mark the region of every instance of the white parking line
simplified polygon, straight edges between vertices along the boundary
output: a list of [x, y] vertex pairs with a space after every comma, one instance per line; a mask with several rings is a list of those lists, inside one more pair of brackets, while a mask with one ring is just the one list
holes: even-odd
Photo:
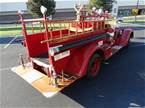
[[0, 71], [10, 70], [12, 67], [7, 67], [9, 68], [4, 68], [0, 69]]
[[19, 36], [14, 37], [6, 46], [5, 44], [4, 48], [10, 47], [8, 46]]

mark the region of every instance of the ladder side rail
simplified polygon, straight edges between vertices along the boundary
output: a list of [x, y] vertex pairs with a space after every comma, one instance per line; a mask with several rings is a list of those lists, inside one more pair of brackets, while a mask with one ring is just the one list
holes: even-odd
[[36, 33], [34, 31], [34, 27], [33, 22], [30, 22], [31, 26], [32, 33]]
[[28, 40], [28, 36], [26, 26], [26, 24], [23, 18], [23, 15], [20, 13], [18, 13], [18, 14], [20, 18], [19, 22], [20, 21], [22, 25], [22, 33], [24, 37], [27, 49], [26, 47], [26, 51], [28, 56], [28, 60], [31, 61], [30, 59], [30, 55], [28, 43], [27, 44]]

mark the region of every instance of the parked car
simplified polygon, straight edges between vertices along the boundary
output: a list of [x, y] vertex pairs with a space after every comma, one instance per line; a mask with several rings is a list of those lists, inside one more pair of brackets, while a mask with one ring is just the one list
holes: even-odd
[[116, 23], [123, 23], [123, 17], [121, 16], [116, 18]]

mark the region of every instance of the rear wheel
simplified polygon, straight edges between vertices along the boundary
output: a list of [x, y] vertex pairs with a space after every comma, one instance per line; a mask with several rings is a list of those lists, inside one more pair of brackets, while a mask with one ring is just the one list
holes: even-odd
[[98, 75], [99, 72], [101, 67], [101, 58], [99, 54], [94, 54], [90, 60], [89, 64], [88, 65], [87, 74], [87, 78], [92, 78]]
[[131, 37], [132, 39], [133, 37], [133, 32], [131, 32], [130, 36], [127, 42], [126, 46], [127, 48], [130, 44]]
[[129, 47], [130, 41], [130, 37], [127, 42], [126, 47]]

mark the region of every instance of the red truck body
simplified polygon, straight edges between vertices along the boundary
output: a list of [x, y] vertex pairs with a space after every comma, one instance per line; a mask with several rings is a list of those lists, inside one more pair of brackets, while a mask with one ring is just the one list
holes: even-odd
[[[133, 33], [132, 29], [128, 29], [112, 28], [110, 24], [107, 23], [105, 17], [103, 19], [97, 20], [87, 20], [87, 17], [80, 21], [70, 20], [66, 20], [60, 21], [56, 20], [48, 21], [46, 17], [44, 15], [44, 18], [40, 19], [34, 19], [24, 20], [22, 16], [23, 15], [20, 15], [23, 29], [24, 40], [24, 44], [26, 47], [27, 52], [29, 61], [32, 65], [33, 70], [36, 70], [55, 80], [55, 84], [58, 87], [59, 80], [57, 80], [58, 76], [62, 76], [58, 78], [64, 79], [63, 78], [63, 74], [73, 76], [77, 78], [78, 78], [82, 77], [86, 75], [89, 77], [93, 77], [97, 75], [99, 71], [101, 66], [101, 61], [106, 60], [122, 48], [128, 45], [130, 39], [133, 35]], [[33, 24], [38, 24], [36, 23], [40, 24], [39, 28], [45, 28], [43, 30], [39, 29], [41, 31], [36, 33], [34, 31], [35, 28]], [[27, 31], [27, 27], [26, 24], [28, 23], [32, 25], [32, 32], [30, 35]], [[55, 25], [59, 25], [59, 29], [51, 30], [52, 26], [56, 28]], [[21, 57], [21, 62], [23, 67], [25, 67], [25, 65], [23, 60]], [[67, 27], [61, 28], [62, 25], [67, 25]]]
[[[107, 29], [102, 29], [93, 31], [89, 31], [81, 33], [72, 32], [66, 29], [61, 30], [62, 34], [61, 33], [62, 37], [66, 35], [67, 39], [61, 41], [60, 34], [60, 30], [58, 30], [48, 32], [48, 39], [51, 39], [50, 34], [50, 32], [52, 32], [52, 37], [53, 39], [58, 38], [57, 42], [51, 41], [49, 42], [50, 49], [55, 50], [55, 48], [61, 49], [58, 53], [57, 51], [53, 57], [52, 55], [52, 61], [55, 68], [55, 71], [59, 74], [63, 71], [76, 76], [81, 77], [85, 75], [87, 70], [88, 64], [90, 60], [94, 53], [98, 53], [101, 56], [102, 60], [105, 60], [112, 56], [114, 52], [114, 46], [118, 46], [123, 47], [127, 45], [129, 40], [132, 33], [132, 30], [130, 29], [126, 29], [124, 30], [118, 29], [118, 32], [122, 32], [121, 36], [116, 38], [117, 39], [113, 39], [114, 42], [112, 44], [111, 42], [109, 43], [111, 37], [109, 33], [108, 35], [109, 32], [113, 33], [115, 32], [115, 28], [114, 30], [111, 28], [105, 28]], [[44, 64], [46, 63], [44, 61], [43, 63], [44, 57], [47, 61], [49, 55], [48, 52], [47, 43], [40, 43], [47, 38], [45, 38], [46, 32], [42, 32], [40, 33], [36, 33], [28, 35], [25, 36], [26, 41], [27, 45], [28, 55], [32, 62], [34, 67], [35, 68], [39, 67], [39, 64], [37, 61], [41, 62]], [[67, 51], [69, 51], [69, 55], [66, 57], [62, 58], [58, 60], [54, 60], [54, 56]], [[73, 35], [72, 38], [68, 36], [69, 32], [71, 32], [70, 34]], [[99, 41], [100, 43], [102, 45], [99, 45]], [[41, 68], [46, 68], [42, 66]], [[50, 73], [48, 72], [43, 72], [46, 73]], [[41, 61], [41, 57], [43, 60]], [[91, 40], [91, 41], [88, 40], [92, 39]]]

